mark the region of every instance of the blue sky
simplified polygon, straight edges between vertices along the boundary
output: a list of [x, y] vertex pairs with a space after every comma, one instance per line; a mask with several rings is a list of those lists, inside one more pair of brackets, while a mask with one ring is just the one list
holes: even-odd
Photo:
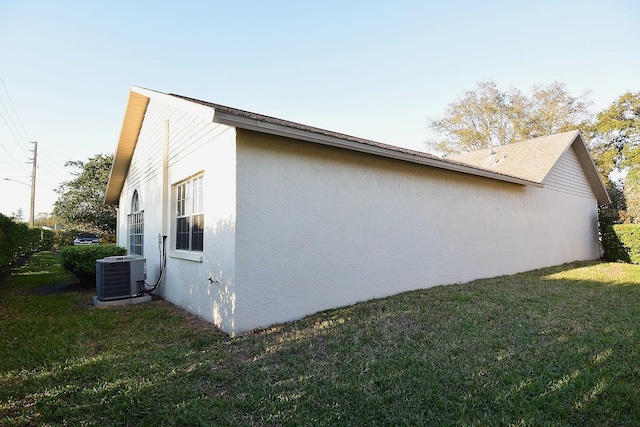
[[[503, 89], [513, 86], [527, 93], [533, 85], [562, 81], [574, 96], [590, 90], [594, 113], [605, 108], [626, 91], [640, 92], [640, 2], [634, 0], [582, 1], [317, 1], [111, 1], [107, 2], [0, 0], [0, 76], [5, 88], [0, 85], [0, 176], [30, 183], [29, 140], [39, 141], [35, 212], [50, 212], [57, 197], [53, 190], [70, 177], [65, 160], [85, 160], [96, 154], [114, 152], [120, 130], [130, 85], [171, 92], [421, 151], [429, 134], [426, 117], [441, 117], [447, 105], [482, 80], [493, 79]], [[0, 179], [0, 212], [7, 215], [22, 208], [26, 219], [29, 213], [29, 187]]]

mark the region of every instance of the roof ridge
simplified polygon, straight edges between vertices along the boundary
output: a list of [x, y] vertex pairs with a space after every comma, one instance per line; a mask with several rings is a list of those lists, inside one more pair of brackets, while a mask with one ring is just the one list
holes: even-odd
[[[566, 134], [581, 134], [579, 129], [572, 130], [558, 133], [556, 133], [547, 135], [539, 136], [520, 141], [513, 142], [508, 144], [498, 145], [493, 146], [488, 148], [497, 148], [511, 146], [521, 144], [529, 143], [540, 140], [552, 138], [557, 138]], [[480, 149], [478, 150], [473, 150], [474, 151], [480, 151], [484, 149]]]

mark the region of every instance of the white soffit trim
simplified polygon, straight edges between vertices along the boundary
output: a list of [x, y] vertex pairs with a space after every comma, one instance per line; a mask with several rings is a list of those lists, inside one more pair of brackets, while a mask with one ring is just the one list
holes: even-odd
[[501, 181], [527, 186], [542, 188], [543, 184], [514, 177], [450, 161], [418, 155], [382, 147], [375, 146], [292, 128], [276, 124], [263, 122], [258, 120], [239, 116], [232, 114], [216, 111], [213, 118], [214, 122], [249, 130], [271, 134], [336, 147], [414, 163]]
[[104, 202], [108, 204], [117, 205], [128, 171], [137, 140], [149, 101], [149, 97], [130, 91], [129, 98], [118, 143], [109, 175], [109, 179], [107, 184]]

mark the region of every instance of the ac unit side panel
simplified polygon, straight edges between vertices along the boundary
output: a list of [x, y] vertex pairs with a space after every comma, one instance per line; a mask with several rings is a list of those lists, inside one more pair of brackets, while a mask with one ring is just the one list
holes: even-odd
[[146, 278], [146, 260], [143, 258], [139, 258], [131, 261], [130, 266], [131, 282], [130, 282], [132, 294], [137, 294], [145, 289], [144, 282]]
[[144, 281], [146, 278], [145, 259], [137, 259], [131, 261], [131, 277], [132, 281]]

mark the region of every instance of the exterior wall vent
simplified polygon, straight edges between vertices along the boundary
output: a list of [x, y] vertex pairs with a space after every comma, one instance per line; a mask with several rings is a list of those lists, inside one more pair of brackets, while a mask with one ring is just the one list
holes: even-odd
[[97, 298], [102, 301], [128, 298], [138, 296], [144, 289], [144, 281], [146, 278], [146, 259], [135, 256], [113, 256], [97, 260], [96, 263], [96, 278]]

